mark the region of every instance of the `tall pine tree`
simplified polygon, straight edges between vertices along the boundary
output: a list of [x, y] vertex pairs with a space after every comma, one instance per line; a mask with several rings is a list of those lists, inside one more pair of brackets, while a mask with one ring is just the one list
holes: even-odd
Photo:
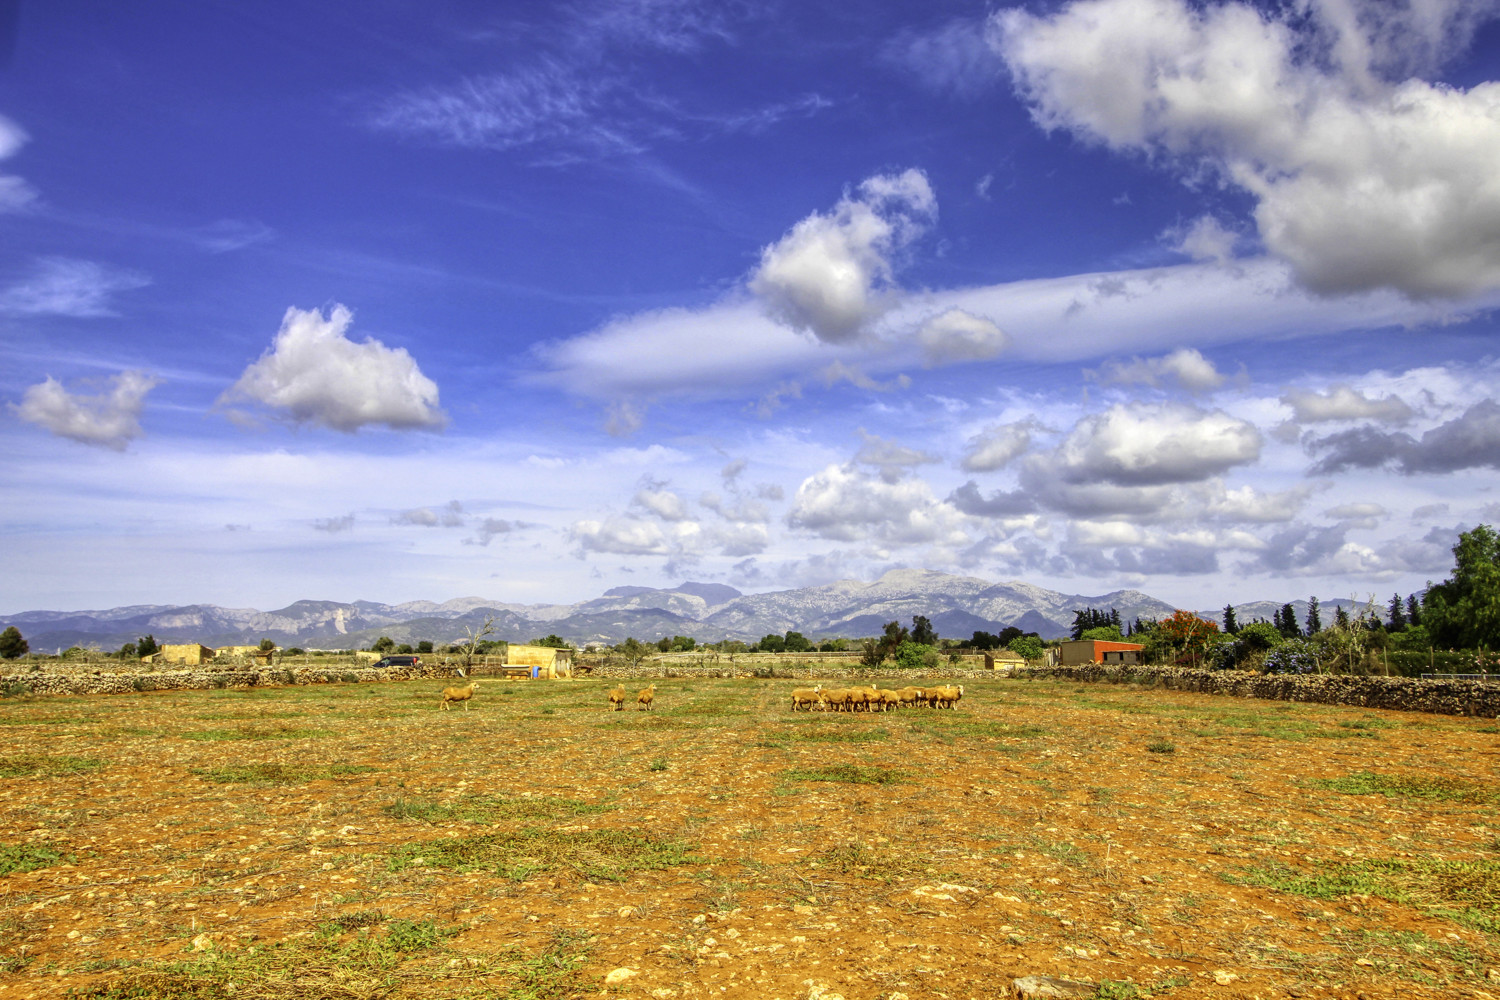
[[1420, 603], [1415, 593], [1408, 595], [1406, 603], [1406, 615], [1409, 626], [1415, 627], [1422, 624]]
[[1388, 605], [1388, 631], [1393, 632], [1399, 632], [1404, 631], [1408, 624], [1404, 610], [1404, 603], [1400, 594], [1396, 592]]
[[1234, 608], [1231, 604], [1227, 604], [1223, 610], [1223, 631], [1227, 634], [1238, 634], [1239, 628]]
[[1309, 602], [1306, 620], [1306, 634], [1310, 637], [1322, 631], [1319, 602], [1315, 595], [1309, 598]]

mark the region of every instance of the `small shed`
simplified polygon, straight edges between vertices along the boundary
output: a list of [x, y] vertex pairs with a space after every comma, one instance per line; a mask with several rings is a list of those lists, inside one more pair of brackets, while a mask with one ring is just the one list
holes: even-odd
[[201, 665], [211, 662], [215, 655], [215, 650], [197, 643], [188, 644], [165, 644], [160, 646], [157, 652], [142, 658], [143, 662], [164, 665], [185, 665], [192, 666]]
[[561, 677], [571, 678], [574, 650], [570, 648], [564, 649], [545, 646], [510, 644], [507, 651], [506, 662], [508, 666], [526, 666], [532, 668], [531, 673], [532, 678], [555, 679]]
[[1004, 669], [1025, 665], [1026, 661], [1024, 656], [1010, 649], [1001, 649], [990, 652], [986, 652], [984, 657], [986, 669]]
[[1064, 641], [1060, 647], [1061, 653], [1060, 662], [1063, 667], [1091, 663], [1141, 663], [1142, 644], [1096, 640]]

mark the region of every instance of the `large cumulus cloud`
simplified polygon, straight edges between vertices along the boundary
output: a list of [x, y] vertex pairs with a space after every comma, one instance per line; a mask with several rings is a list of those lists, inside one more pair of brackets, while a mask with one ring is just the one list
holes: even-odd
[[372, 338], [356, 343], [345, 336], [354, 316], [348, 308], [336, 304], [326, 317], [319, 310], [288, 309], [271, 348], [258, 360], [247, 367], [235, 384], [221, 396], [220, 403], [253, 402], [286, 414], [296, 423], [311, 423], [350, 433], [368, 425], [384, 425], [393, 429], [437, 429], [447, 422], [438, 404], [438, 388], [405, 349], [388, 347]]
[[1416, 298], [1466, 296], [1500, 289], [1500, 173], [1500, 83], [1482, 83], [1466, 89], [1433, 83], [1412, 74], [1433, 71], [1438, 55], [1456, 50], [1479, 17], [1492, 13], [1492, 6], [1473, 3], [1386, 5], [1323, 1], [1269, 10], [1238, 2], [1199, 6], [1180, 0], [1077, 0], [1046, 16], [1012, 8], [994, 16], [993, 39], [1037, 121], [1047, 129], [1064, 129], [1119, 151], [1136, 151], [1191, 175], [1207, 169], [1255, 198], [1254, 221], [1265, 247], [1291, 265], [1302, 284], [1323, 294], [1392, 288]]

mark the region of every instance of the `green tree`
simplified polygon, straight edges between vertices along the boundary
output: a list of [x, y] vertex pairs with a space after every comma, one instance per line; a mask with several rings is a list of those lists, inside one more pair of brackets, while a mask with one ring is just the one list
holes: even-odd
[[912, 618], [913, 624], [910, 634], [911, 641], [921, 645], [932, 646], [936, 645], [938, 637], [932, 626], [929, 617], [921, 615], [917, 615]]
[[1436, 644], [1457, 648], [1500, 647], [1500, 535], [1490, 525], [1482, 524], [1462, 534], [1454, 547], [1455, 567], [1453, 575], [1442, 583], [1429, 587], [1421, 611], [1421, 619]]
[[0, 632], [0, 658], [7, 659], [15, 659], [29, 652], [29, 643], [24, 638], [18, 628], [12, 625]]
[[1277, 611], [1273, 615], [1273, 624], [1285, 638], [1296, 638], [1301, 636], [1301, 629], [1297, 622], [1294, 608], [1291, 603], [1286, 603]]
[[1388, 631], [1395, 633], [1404, 631], [1408, 624], [1404, 609], [1404, 601], [1399, 593], [1395, 593], [1388, 606]]
[[149, 634], [138, 639], [136, 644], [138, 656], [143, 659], [156, 653], [161, 649], [152, 635]]
[[628, 637], [625, 641], [615, 646], [613, 651], [626, 659], [632, 666], [636, 665], [649, 654], [650, 647], [633, 637]]
[[813, 644], [802, 633], [788, 630], [783, 639], [785, 652], [808, 652], [813, 650]]
[[1406, 616], [1409, 626], [1417, 626], [1422, 625], [1420, 609], [1420, 602], [1415, 593], [1408, 595], [1406, 602]]
[[968, 644], [971, 648], [984, 651], [1000, 648], [1002, 644], [999, 636], [983, 631], [976, 630]]
[[1081, 634], [1080, 639], [1113, 642], [1120, 642], [1125, 640], [1118, 627], [1107, 625], [1087, 629]]
[[877, 663], [889, 657], [893, 656], [900, 643], [910, 639], [910, 633], [896, 621], [885, 623], [883, 630], [883, 635], [878, 639], [881, 656]]
[[786, 652], [786, 640], [784, 636], [775, 634], [768, 634], [761, 639], [757, 645], [760, 652], [781, 653]]
[[430, 654], [434, 652], [434, 643], [430, 640], [422, 640], [417, 643], [416, 652], [420, 654]]
[[1019, 654], [1028, 660], [1035, 660], [1041, 658], [1044, 652], [1044, 645], [1041, 639], [1033, 634], [1026, 634], [1011, 640], [1007, 648]]
[[548, 634], [547, 636], [531, 640], [531, 645], [562, 649], [572, 648], [569, 642], [555, 634]]
[[371, 645], [371, 650], [376, 653], [387, 654], [393, 651], [396, 645], [395, 641], [389, 636], [381, 636]]
[[1240, 629], [1237, 621], [1234, 607], [1230, 604], [1227, 604], [1223, 610], [1223, 618], [1222, 623], [1223, 631], [1227, 634], [1233, 635], [1238, 633]]
[[911, 669], [925, 667], [934, 667], [938, 665], [938, 655], [936, 649], [931, 645], [908, 639], [898, 644], [894, 652], [894, 658], [898, 666]]
[[402, 643], [395, 648], [394, 652], [400, 654], [411, 654], [415, 653], [415, 649], [410, 643]]
[[123, 645], [117, 654], [120, 659], [126, 661], [138, 659], [137, 645], [132, 642], [128, 642]]
[[884, 646], [874, 638], [861, 640], [861, 664], [868, 667], [878, 667], [885, 659]]
[[1310, 637], [1315, 635], [1323, 630], [1320, 613], [1319, 599], [1314, 595], [1309, 598], [1306, 620], [1306, 635]]
[[263, 638], [259, 643], [258, 647], [261, 652], [272, 652], [277, 648], [276, 643], [271, 638]]

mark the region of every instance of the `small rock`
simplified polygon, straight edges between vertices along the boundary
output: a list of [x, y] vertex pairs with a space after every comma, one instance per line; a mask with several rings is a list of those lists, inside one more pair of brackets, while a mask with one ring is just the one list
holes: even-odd
[[618, 917], [623, 918], [628, 918], [634, 914], [634, 908], [626, 906], [627, 907], [620, 907], [617, 912]]
[[620, 984], [633, 977], [638, 975], [638, 971], [634, 969], [626, 967], [621, 967], [613, 970], [606, 975], [604, 980], [605, 984], [611, 986]]
[[1096, 986], [1090, 983], [1065, 980], [1043, 975], [1033, 975], [1013, 980], [1013, 986], [1016, 997], [1020, 1000], [1055, 1000], [1055, 998], [1082, 998], [1095, 996]]
[[1237, 974], [1224, 970], [1214, 970], [1213, 975], [1214, 981], [1219, 985], [1228, 985], [1239, 978]]
[[213, 950], [214, 943], [208, 932], [200, 933], [200, 934], [192, 939], [192, 948], [194, 952]]

